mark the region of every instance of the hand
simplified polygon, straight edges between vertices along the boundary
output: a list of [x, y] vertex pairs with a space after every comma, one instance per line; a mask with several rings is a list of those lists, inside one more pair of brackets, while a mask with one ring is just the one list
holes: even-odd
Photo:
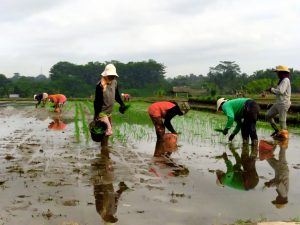
[[225, 151], [222, 155], [223, 159], [226, 160], [228, 159], [227, 153]]
[[270, 87], [265, 90], [266, 91], [271, 92], [271, 88], [273, 87]]
[[234, 139], [235, 135], [233, 134], [232, 133], [229, 137], [229, 141], [232, 141]]
[[223, 135], [227, 135], [228, 133], [228, 129], [226, 128], [222, 131]]
[[126, 110], [126, 109], [125, 105], [121, 105], [119, 108], [119, 112], [122, 114], [124, 114]]

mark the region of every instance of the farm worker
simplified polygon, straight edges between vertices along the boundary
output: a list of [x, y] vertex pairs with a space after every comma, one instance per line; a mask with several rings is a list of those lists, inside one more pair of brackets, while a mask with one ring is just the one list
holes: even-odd
[[274, 156], [271, 158], [267, 159], [267, 161], [272, 168], [273, 168], [275, 173], [275, 177], [267, 182], [265, 182], [265, 186], [269, 188], [270, 187], [276, 187], [277, 196], [275, 200], [272, 201], [272, 204], [274, 204], [276, 208], [281, 208], [285, 207], [288, 202], [289, 180], [289, 169], [288, 164], [286, 158], [286, 151], [288, 147], [288, 139], [283, 139], [276, 143], [279, 145], [280, 149], [279, 154], [277, 160]]
[[231, 100], [226, 100], [225, 98], [221, 98], [217, 100], [217, 112], [222, 110], [227, 117], [227, 122], [223, 130], [223, 134], [226, 135], [232, 126], [234, 121], [237, 123], [236, 127], [232, 133], [229, 137], [229, 141], [232, 141], [237, 133], [241, 130], [244, 145], [249, 143], [249, 135], [251, 139], [252, 145], [258, 145], [258, 139], [256, 129], [256, 122], [258, 118], [259, 111], [260, 109], [258, 105], [254, 100], [247, 98], [239, 98]]
[[67, 99], [65, 95], [61, 94], [52, 94], [54, 95], [49, 95], [48, 98], [50, 102], [54, 103], [54, 112], [61, 112], [61, 107], [63, 106]]
[[123, 114], [126, 109], [125, 105], [122, 100], [119, 92], [116, 78], [119, 77], [117, 73], [116, 68], [113, 64], [107, 64], [104, 70], [101, 74], [100, 80], [97, 84], [96, 87], [94, 103], [94, 120], [101, 120], [107, 124], [106, 136], [112, 135], [112, 113], [115, 100], [120, 104], [119, 112]]
[[148, 109], [148, 113], [155, 127], [156, 133], [158, 139], [163, 139], [163, 137], [165, 133], [165, 128], [167, 128], [171, 133], [176, 134], [178, 133], [174, 130], [174, 129], [171, 123], [171, 119], [175, 116], [178, 115], [180, 116], [185, 114], [189, 111], [190, 107], [188, 103], [186, 102], [177, 103], [169, 101], [163, 101], [159, 102], [156, 102], [150, 105]]
[[[277, 73], [279, 80], [276, 88], [271, 87], [266, 90], [267, 91], [268, 91], [276, 96], [276, 101], [268, 111], [266, 115], [266, 118], [270, 123], [274, 131], [271, 135], [272, 136], [278, 138], [288, 138], [288, 132], [286, 122], [287, 112], [291, 104], [291, 86], [289, 77], [290, 75], [290, 71], [288, 67], [286, 66], [280, 65], [279, 64], [274, 71]], [[280, 130], [277, 126], [274, 120], [274, 118], [277, 114], [279, 114], [279, 118]]]
[[44, 107], [48, 98], [48, 94], [46, 93], [40, 93], [35, 95], [34, 96], [34, 100], [38, 101], [35, 106], [37, 108], [40, 104], [42, 101], [42, 107]]
[[130, 95], [126, 93], [122, 93], [121, 95], [123, 99], [124, 102], [125, 100], [125, 102], [130, 100]]
[[255, 165], [257, 153], [257, 146], [251, 146], [251, 151], [249, 155], [249, 145], [242, 145], [242, 152], [240, 157], [234, 148], [232, 144], [230, 144], [229, 147], [235, 159], [236, 163], [233, 165], [232, 161], [229, 160], [225, 151], [222, 156], [225, 162], [227, 170], [226, 173], [221, 170], [217, 170], [216, 173], [217, 178], [216, 182], [218, 186], [227, 186], [235, 189], [242, 190], [248, 190], [252, 189], [258, 185], [259, 179], [256, 169]]
[[117, 216], [116, 216], [119, 200], [123, 192], [129, 189], [125, 182], [121, 181], [118, 186], [118, 190], [115, 190], [114, 185], [114, 173], [113, 162], [110, 158], [109, 153], [109, 149], [105, 148], [101, 153], [100, 158], [95, 158], [92, 164], [92, 181], [94, 188], [95, 205], [97, 213], [100, 215], [103, 221], [104, 222], [100, 224], [115, 224], [118, 220]]
[[61, 122], [60, 118], [54, 118], [54, 120], [48, 125], [48, 129], [57, 130], [62, 130], [66, 128], [66, 124], [62, 121]]

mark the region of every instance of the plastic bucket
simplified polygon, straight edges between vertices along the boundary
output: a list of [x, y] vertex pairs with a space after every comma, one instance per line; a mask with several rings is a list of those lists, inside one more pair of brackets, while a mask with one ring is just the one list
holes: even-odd
[[259, 143], [259, 150], [262, 151], [273, 151], [274, 147], [274, 146], [273, 144], [269, 142], [264, 140], [260, 140]]
[[92, 121], [89, 125], [89, 129], [91, 136], [92, 140], [96, 142], [101, 142], [105, 136], [106, 130], [107, 130], [107, 126], [104, 122], [100, 121]]
[[274, 145], [271, 143], [264, 140], [260, 140], [259, 145], [259, 159], [262, 160], [268, 159], [274, 157], [273, 151], [274, 149]]
[[177, 150], [177, 135], [170, 133], [165, 133], [163, 137], [164, 145], [164, 150], [167, 152], [173, 152]]

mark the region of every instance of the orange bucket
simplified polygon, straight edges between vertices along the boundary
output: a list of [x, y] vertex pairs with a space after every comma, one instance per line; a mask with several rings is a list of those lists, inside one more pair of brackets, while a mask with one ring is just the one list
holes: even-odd
[[172, 152], [177, 150], [177, 135], [175, 134], [169, 133], [165, 133], [163, 137], [164, 145], [164, 150], [167, 152]]
[[274, 144], [273, 144], [269, 142], [264, 140], [260, 140], [259, 145], [259, 159], [262, 160], [268, 159], [274, 157], [273, 151], [274, 149]]
[[269, 142], [264, 140], [260, 140], [259, 143], [259, 150], [262, 151], [273, 151], [274, 147], [274, 146], [273, 144]]

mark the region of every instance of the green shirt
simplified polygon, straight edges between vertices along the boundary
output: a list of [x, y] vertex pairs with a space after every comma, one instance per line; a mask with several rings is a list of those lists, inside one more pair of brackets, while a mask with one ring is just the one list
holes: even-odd
[[234, 170], [233, 166], [230, 160], [225, 160], [226, 165], [227, 169], [227, 170], [226, 174], [222, 178], [222, 184], [229, 187], [236, 189], [243, 190], [245, 190], [244, 184], [243, 182], [242, 171], [236, 170]]
[[225, 128], [230, 129], [232, 126], [234, 121], [236, 121], [237, 125], [234, 130], [233, 133], [235, 136], [240, 130], [242, 121], [244, 110], [244, 106], [246, 101], [250, 99], [248, 98], [239, 98], [231, 100], [225, 102], [222, 106], [222, 110], [225, 114], [227, 117], [227, 122]]

